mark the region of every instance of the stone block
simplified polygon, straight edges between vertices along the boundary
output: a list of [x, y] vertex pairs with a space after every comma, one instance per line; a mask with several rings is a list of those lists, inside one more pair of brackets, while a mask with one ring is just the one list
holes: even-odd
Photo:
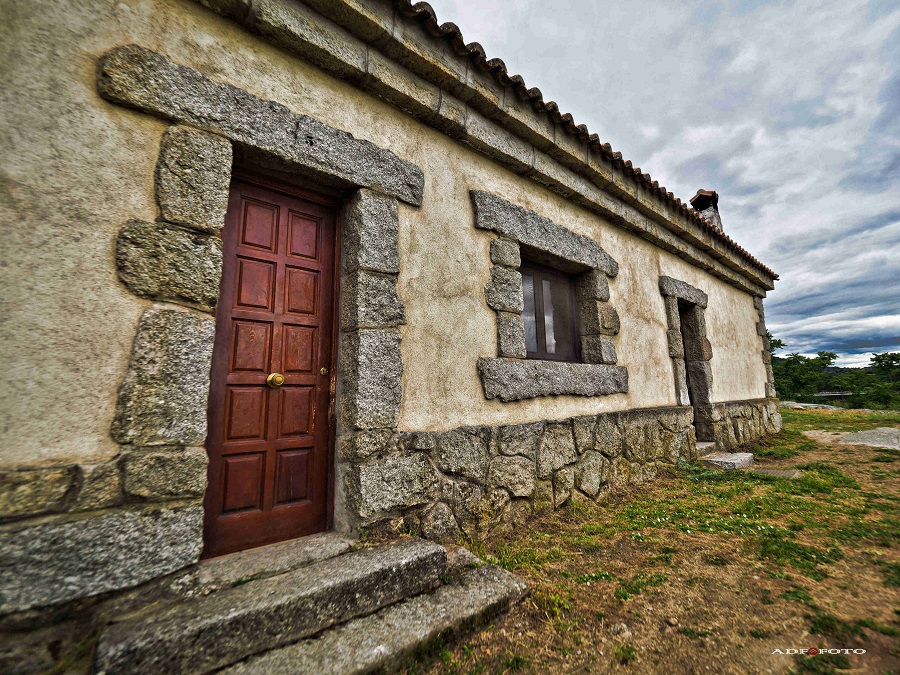
[[396, 285], [397, 275], [384, 274], [360, 269], [345, 275], [342, 280], [343, 287], [341, 294], [342, 307], [341, 316], [341, 328], [346, 331], [362, 328], [372, 328], [395, 327], [406, 323], [404, 305], [397, 294]]
[[608, 482], [610, 475], [610, 462], [601, 453], [590, 451], [581, 458], [576, 466], [574, 475], [575, 485], [580, 491], [592, 498], [596, 497], [599, 493], [601, 486]]
[[583, 363], [598, 364], [614, 364], [618, 361], [614, 343], [611, 339], [598, 335], [590, 335], [581, 337], [582, 357]]
[[174, 63], [159, 54], [134, 44], [113, 48], [101, 57], [97, 84], [100, 95], [107, 100], [173, 121], [199, 127], [220, 133], [252, 152], [259, 161], [274, 159], [279, 167], [286, 167], [334, 185], [347, 188], [361, 186], [375, 189], [417, 206], [421, 204], [425, 179], [420, 168], [367, 141], [356, 139], [351, 134], [328, 126], [308, 116], [295, 114], [283, 105], [256, 97], [231, 85], [214, 81], [197, 71]]
[[252, 25], [256, 32], [286, 50], [297, 54], [321, 68], [331, 72], [341, 79], [356, 83], [361, 82], [366, 75], [367, 53], [366, 45], [335, 24], [325, 19], [310, 8], [298, 3], [287, 3], [274, 0], [254, 0], [252, 12]]
[[484, 288], [486, 301], [489, 307], [498, 311], [521, 313], [524, 308], [524, 304], [521, 275], [518, 271], [505, 267], [495, 266], [491, 268], [491, 278]]
[[685, 359], [685, 353], [683, 341], [680, 329], [667, 329], [667, 337], [669, 349], [669, 356], [674, 359]]
[[532, 459], [536, 457], [537, 446], [545, 428], [543, 422], [530, 423], [500, 427], [499, 432], [499, 453], [508, 456], [518, 455]]
[[600, 452], [609, 459], [613, 459], [622, 455], [624, 440], [624, 431], [622, 427], [619, 423], [619, 417], [617, 413], [598, 415], [595, 430], [595, 442], [594, 449]]
[[774, 372], [771, 363], [765, 363], [766, 382], [774, 382]]
[[513, 204], [494, 194], [473, 190], [470, 194], [474, 205], [477, 228], [489, 230], [517, 241], [537, 251], [574, 264], [572, 271], [583, 272], [585, 267], [599, 270], [611, 277], [618, 275], [618, 264], [592, 239], [575, 233], [533, 212]]
[[575, 471], [573, 467], [566, 467], [554, 472], [552, 480], [553, 486], [553, 500], [554, 508], [558, 508], [565, 504], [571, 496], [574, 486], [574, 475]]
[[761, 356], [763, 363], [768, 365], [772, 363], [772, 356], [771, 352], [767, 349], [763, 349], [761, 352]]
[[508, 523], [514, 526], [519, 526], [524, 525], [533, 513], [533, 507], [530, 500], [526, 499], [513, 499], [510, 504], [504, 516], [504, 522]]
[[190, 497], [202, 497], [206, 491], [208, 458], [204, 448], [162, 448], [144, 449], [138, 448], [124, 453], [121, 460], [124, 492], [128, 495], [154, 501]]
[[396, 199], [382, 195], [367, 189], [361, 189], [356, 191], [344, 205], [341, 213], [342, 237], [342, 268], [346, 273], [361, 269], [390, 274], [399, 274], [398, 212]]
[[401, 334], [384, 330], [359, 330], [341, 337], [341, 362], [343, 375], [341, 405], [341, 418], [346, 429], [365, 429], [394, 428], [398, 424], [402, 387], [403, 364], [400, 349]]
[[708, 297], [706, 293], [682, 281], [666, 276], [660, 276], [659, 283], [660, 292], [665, 296], [669, 296], [677, 298], [695, 305], [702, 308], [706, 308], [708, 303]]
[[97, 517], [58, 522], [49, 522], [0, 533], [0, 614], [58, 604], [66, 601], [131, 587], [175, 571], [198, 560], [202, 546], [203, 508], [199, 505], [173, 508], [119, 509]]
[[756, 325], [756, 331], [759, 336], [765, 337], [767, 332], [765, 322], [760, 320]]
[[617, 312], [609, 303], [597, 301], [586, 301], [579, 304], [580, 322], [580, 329], [583, 335], [618, 335], [620, 328], [620, 320]]
[[76, 473], [76, 466], [66, 467], [0, 470], [0, 519], [23, 517], [62, 510], [68, 493], [75, 483]]
[[694, 361], [710, 361], [712, 358], [712, 347], [710, 341], [704, 337], [697, 337], [686, 342], [684, 346], [686, 360], [689, 362]]
[[708, 467], [726, 470], [731, 470], [747, 468], [753, 463], [753, 457], [752, 453], [721, 453], [723, 452], [702, 456], [699, 460]]
[[607, 277], [601, 270], [591, 270], [579, 276], [576, 281], [576, 297], [579, 302], [594, 300], [604, 302], [608, 302], [610, 298], [610, 291]]
[[214, 320], [185, 311], [155, 306], [143, 312], [132, 347], [130, 363], [123, 382], [119, 389], [116, 412], [111, 431], [114, 440], [122, 444], [141, 445], [203, 445], [207, 431], [207, 410], [210, 376], [210, 367], [215, 334]]
[[654, 421], [642, 421], [631, 424], [626, 424], [624, 439], [623, 456], [631, 462], [640, 464], [655, 458], [661, 449], [658, 426]]
[[576, 449], [579, 455], [588, 451], [594, 449], [595, 439], [596, 416], [580, 416], [572, 419], [573, 430]]
[[681, 322], [677, 299], [673, 296], [664, 296], [664, 304], [668, 330], [680, 330]]
[[94, 464], [80, 465], [79, 469], [81, 473], [81, 487], [72, 508], [73, 511], [84, 511], [108, 508], [122, 503], [123, 497], [119, 465], [117, 460]]
[[567, 465], [575, 462], [577, 458], [572, 428], [569, 423], [548, 423], [540, 440], [537, 457], [537, 476], [542, 479], [547, 479], [556, 471]]
[[491, 241], [490, 248], [490, 260], [494, 264], [518, 269], [521, 265], [521, 261], [520, 248], [518, 242], [510, 239], [500, 238], [496, 238]]
[[156, 194], [162, 220], [217, 234], [223, 229], [225, 215], [228, 204], [232, 162], [232, 145], [228, 139], [189, 127], [175, 126], [169, 128], [163, 135], [156, 172]]
[[552, 395], [600, 396], [628, 392], [628, 375], [626, 367], [601, 364], [586, 364], [532, 360], [479, 358], [477, 365], [487, 399], [498, 398], [503, 401], [513, 401]]
[[711, 403], [711, 392], [713, 380], [711, 367], [708, 361], [689, 361], [686, 365], [688, 380], [692, 384], [693, 404], [707, 404]]
[[774, 383], [766, 382], [764, 386], [765, 396], [769, 398], [773, 398], [777, 397], [777, 392], [775, 388]]
[[422, 536], [429, 540], [444, 543], [453, 543], [460, 537], [460, 530], [450, 507], [443, 502], [439, 502], [420, 517], [420, 529]]
[[437, 439], [437, 447], [434, 454], [438, 466], [443, 472], [458, 475], [483, 483], [487, 475], [489, 457], [488, 444], [484, 434], [478, 429], [463, 428], [441, 433]]
[[490, 464], [489, 480], [491, 485], [502, 487], [507, 489], [513, 497], [529, 497], [534, 493], [536, 483], [535, 474], [535, 464], [532, 460], [519, 456], [498, 456], [493, 459]]
[[526, 348], [524, 323], [521, 315], [507, 312], [497, 312], [498, 334], [498, 355], [502, 357], [517, 358], [526, 359]]
[[501, 522], [504, 510], [510, 501], [509, 493], [502, 488], [488, 489], [483, 486], [459, 480], [449, 480], [445, 482], [443, 493], [444, 499], [451, 507], [461, 530], [469, 535], [484, 534], [488, 533]]
[[633, 482], [632, 465], [623, 457], [619, 457], [611, 461], [610, 478], [610, 484], [613, 489], [620, 488]]
[[383, 456], [391, 452], [395, 447], [395, 432], [391, 429], [362, 430], [352, 434], [345, 434], [340, 437], [338, 445], [340, 460], [344, 461], [355, 462], [367, 459], [374, 456]]
[[192, 304], [212, 310], [217, 304], [222, 273], [222, 240], [214, 235], [189, 230], [163, 223], [150, 223], [131, 220], [119, 233], [116, 245], [116, 262], [119, 277], [133, 294], [143, 297]]
[[691, 404], [687, 381], [687, 371], [685, 362], [682, 359], [672, 360], [676, 394], [676, 400], [679, 405], [686, 406]]
[[364, 518], [401, 508], [417, 506], [433, 501], [437, 495], [439, 486], [437, 473], [428, 458], [420, 452], [404, 456], [394, 456], [358, 465], [350, 469], [348, 489], [351, 504], [355, 506], [359, 516]]

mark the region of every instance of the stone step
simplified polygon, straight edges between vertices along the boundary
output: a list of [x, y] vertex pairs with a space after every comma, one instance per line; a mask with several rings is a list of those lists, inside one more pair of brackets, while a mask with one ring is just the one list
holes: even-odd
[[276, 576], [243, 584], [224, 591], [168, 607], [158, 612], [113, 624], [103, 633], [97, 648], [96, 670], [108, 673], [204, 673], [239, 662], [250, 656], [295, 642], [332, 626], [367, 614], [430, 589], [447, 570], [447, 554], [443, 547], [425, 540], [409, 539], [378, 547], [349, 553]]
[[202, 561], [198, 567], [199, 582], [203, 589], [222, 589], [255, 580], [267, 578], [338, 556], [348, 552], [354, 544], [353, 540], [341, 535], [329, 532], [304, 537], [225, 555]]
[[715, 441], [696, 441], [696, 447], [699, 455], [709, 454], [713, 451], [716, 445]]
[[734, 453], [720, 452], [705, 455], [700, 457], [700, 461], [707, 467], [728, 470], [744, 469], [750, 466], [753, 462], [753, 453]]
[[527, 593], [527, 585], [512, 574], [492, 564], [463, 572], [455, 583], [441, 587], [433, 593], [423, 594], [370, 615], [333, 628], [316, 637], [257, 656], [224, 671], [221, 675], [344, 675], [377, 672], [395, 672], [409, 655], [441, 638], [445, 638], [465, 632], [484, 624], [494, 616], [507, 610]]

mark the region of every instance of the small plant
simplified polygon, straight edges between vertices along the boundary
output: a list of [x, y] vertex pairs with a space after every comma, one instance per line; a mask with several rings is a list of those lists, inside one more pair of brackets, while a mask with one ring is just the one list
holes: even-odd
[[731, 560], [723, 556], [717, 555], [706, 557], [707, 564], [714, 566], [726, 566], [731, 564]]
[[628, 665], [637, 658], [636, 650], [631, 645], [615, 645], [613, 648], [613, 652], [621, 664]]
[[765, 639], [771, 637], [771, 633], [769, 631], [762, 629], [758, 629], [754, 628], [749, 631], [750, 636], [756, 639]]
[[522, 670], [529, 665], [530, 661], [527, 657], [517, 654], [509, 654], [500, 658], [500, 663], [503, 668], [514, 672]]
[[706, 629], [687, 627], [681, 627], [679, 632], [693, 639], [698, 639], [709, 636], [715, 632], [715, 628]]

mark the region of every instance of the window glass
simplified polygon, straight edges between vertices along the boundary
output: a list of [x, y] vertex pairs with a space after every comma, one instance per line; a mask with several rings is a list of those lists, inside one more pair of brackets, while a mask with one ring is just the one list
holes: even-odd
[[532, 275], [522, 272], [523, 284], [524, 306], [523, 318], [525, 330], [526, 351], [535, 353], [538, 349], [537, 335], [534, 278]]
[[553, 269], [525, 262], [522, 267], [524, 311], [523, 315], [527, 358], [569, 361], [578, 361], [577, 333], [574, 294], [574, 281], [570, 276]]
[[543, 286], [542, 290], [544, 302], [544, 322], [546, 342], [546, 352], [553, 354], [557, 353], [554, 326], [554, 300], [558, 294], [553, 292], [551, 279], [542, 279]]

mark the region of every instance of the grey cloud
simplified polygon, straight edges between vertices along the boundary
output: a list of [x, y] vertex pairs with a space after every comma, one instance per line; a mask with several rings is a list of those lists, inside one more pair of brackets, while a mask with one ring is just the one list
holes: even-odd
[[900, 102], [900, 6], [890, 0], [686, 1], [649, 0], [639, 3], [524, 0], [514, 3], [486, 3], [479, 0], [434, 0], [439, 19], [457, 22], [467, 39], [481, 42], [490, 57], [498, 57], [594, 132], [684, 200], [700, 188], [718, 189], [725, 230], [782, 276], [766, 302], [768, 322], [774, 333], [805, 354], [828, 348], [852, 360], [867, 351], [897, 348], [895, 338], [900, 332]]

